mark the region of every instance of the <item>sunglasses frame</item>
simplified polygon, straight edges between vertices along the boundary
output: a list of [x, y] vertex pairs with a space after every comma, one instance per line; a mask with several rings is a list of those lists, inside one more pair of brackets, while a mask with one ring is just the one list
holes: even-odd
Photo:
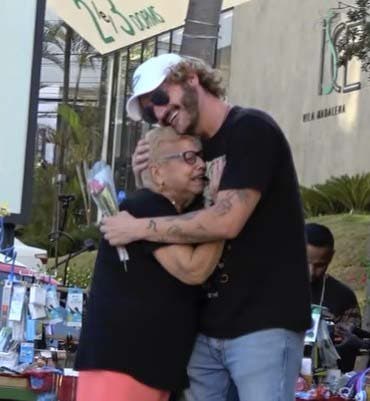
[[142, 116], [143, 120], [150, 124], [154, 124], [158, 122], [154, 112], [153, 105], [158, 106], [164, 106], [168, 104], [170, 100], [169, 97], [168, 93], [162, 88], [157, 88], [151, 93], [150, 98], [150, 104], [146, 105], [142, 110]]

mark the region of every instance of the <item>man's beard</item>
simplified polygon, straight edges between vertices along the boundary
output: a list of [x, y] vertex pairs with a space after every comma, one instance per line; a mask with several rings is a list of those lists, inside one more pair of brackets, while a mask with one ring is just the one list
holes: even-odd
[[184, 130], [183, 134], [187, 134], [191, 135], [196, 133], [196, 129], [199, 121], [199, 102], [198, 95], [196, 89], [190, 86], [189, 84], [185, 83], [183, 86], [183, 95], [181, 101], [185, 111], [187, 112], [190, 120], [188, 126]]

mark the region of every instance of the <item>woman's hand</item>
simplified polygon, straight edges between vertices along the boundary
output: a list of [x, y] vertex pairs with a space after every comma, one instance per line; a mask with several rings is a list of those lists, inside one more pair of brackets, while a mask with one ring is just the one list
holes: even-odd
[[149, 155], [149, 144], [146, 139], [142, 139], [138, 141], [138, 142], [134, 152], [132, 156], [132, 166], [134, 174], [136, 187], [141, 188], [143, 184], [141, 177], [141, 173], [148, 167]]

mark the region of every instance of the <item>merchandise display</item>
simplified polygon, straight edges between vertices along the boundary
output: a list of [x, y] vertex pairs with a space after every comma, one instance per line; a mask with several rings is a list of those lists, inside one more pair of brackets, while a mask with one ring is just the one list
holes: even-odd
[[[36, 274], [26, 280], [15, 268], [16, 254], [12, 246], [6, 249], [2, 248], [4, 228], [2, 219], [0, 215], [0, 251], [4, 256], [4, 263], [9, 265], [9, 272], [5, 280], [0, 282], [0, 399], [11, 399], [49, 401], [55, 400], [74, 401], [78, 373], [68, 368], [72, 365], [73, 355], [76, 350], [78, 334], [82, 321], [83, 301], [83, 290], [78, 288], [60, 288], [53, 279], [46, 280], [43, 274], [42, 279]], [[60, 327], [66, 328], [67, 332], [63, 332]]]

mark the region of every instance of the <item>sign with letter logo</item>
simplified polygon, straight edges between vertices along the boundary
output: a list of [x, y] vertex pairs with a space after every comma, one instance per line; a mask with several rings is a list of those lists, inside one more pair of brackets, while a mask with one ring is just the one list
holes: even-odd
[[[188, 4], [188, 0], [103, 0], [48, 0], [48, 4], [52, 7], [55, 12], [99, 52], [105, 54], [130, 45], [169, 30], [182, 26], [185, 20]], [[223, 9], [234, 7], [249, 0], [223, 0]]]
[[[324, 96], [334, 94], [346, 94], [351, 92], [361, 90], [361, 84], [360, 80], [361, 72], [361, 66], [359, 61], [355, 59], [346, 62], [342, 65], [339, 65], [340, 55], [340, 48], [349, 43], [351, 30], [360, 24], [346, 21], [346, 15], [338, 5], [338, 8], [329, 9], [322, 21], [321, 46], [319, 69], [319, 79], [318, 92], [319, 96]], [[317, 110], [303, 113], [302, 122], [309, 122], [346, 113], [346, 104], [343, 102]]]
[[322, 44], [320, 64], [319, 93], [321, 95], [327, 95], [335, 91], [339, 93], [346, 93], [361, 89], [361, 81], [355, 81], [351, 82], [349, 78], [349, 62], [347, 62], [342, 66], [338, 65], [339, 58], [338, 49], [339, 42], [345, 43], [349, 43], [349, 35], [350, 29], [355, 27], [355, 24], [341, 21], [341, 15], [338, 11], [331, 9], [323, 20], [322, 37]]

